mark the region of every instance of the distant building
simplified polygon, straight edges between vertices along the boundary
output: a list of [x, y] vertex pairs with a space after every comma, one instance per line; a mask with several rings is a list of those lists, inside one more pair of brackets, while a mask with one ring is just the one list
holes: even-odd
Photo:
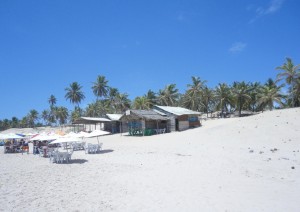
[[194, 111], [184, 108], [180, 107], [162, 106], [154, 105], [153, 110], [163, 116], [167, 117], [170, 121], [168, 122], [169, 124], [168, 128], [170, 132], [175, 131], [180, 131], [201, 126], [200, 122], [199, 117], [202, 113]]
[[162, 130], [163, 132], [167, 132], [168, 123], [169, 119], [165, 116], [163, 116], [156, 112], [152, 110], [127, 110], [126, 112], [121, 118], [122, 123], [124, 123], [123, 126], [126, 124], [128, 127], [129, 131], [134, 129], [136, 130], [138, 129], [144, 132], [145, 129], [158, 130]]

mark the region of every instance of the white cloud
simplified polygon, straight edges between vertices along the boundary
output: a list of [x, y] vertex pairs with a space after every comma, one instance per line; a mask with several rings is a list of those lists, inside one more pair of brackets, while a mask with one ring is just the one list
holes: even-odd
[[285, 0], [271, 0], [268, 7], [255, 7], [255, 9], [252, 5], [247, 7], [247, 10], [254, 10], [255, 14], [256, 14], [255, 17], [250, 20], [249, 23], [253, 23], [254, 22], [258, 19], [263, 16], [272, 14], [280, 10]]
[[266, 9], [265, 14], [268, 14], [273, 13], [281, 9], [282, 5], [284, 1], [285, 0], [272, 0], [270, 6]]
[[246, 48], [247, 44], [242, 42], [238, 42], [234, 43], [229, 49], [229, 52], [234, 53], [242, 52], [245, 48]]

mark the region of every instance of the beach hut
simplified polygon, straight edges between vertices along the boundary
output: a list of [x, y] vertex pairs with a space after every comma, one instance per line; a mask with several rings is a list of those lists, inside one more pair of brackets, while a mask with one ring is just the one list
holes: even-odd
[[132, 132], [132, 130], [139, 133], [136, 133], [140, 135], [145, 135], [145, 132], [150, 134], [153, 132], [159, 132], [159, 130], [164, 130], [164, 132], [168, 132], [169, 131], [168, 126], [168, 121], [169, 121], [168, 117], [163, 116], [156, 112], [152, 110], [127, 110], [120, 120], [125, 122], [127, 124], [129, 132]]
[[126, 124], [127, 123], [122, 122], [121, 117], [124, 115], [122, 114], [106, 114], [106, 118], [107, 118], [112, 121], [109, 123], [105, 123], [104, 131], [105, 130], [111, 132], [112, 134], [117, 133], [124, 132], [128, 132], [128, 128]]
[[182, 131], [191, 128], [199, 127], [201, 125], [200, 122], [199, 117], [202, 113], [194, 111], [184, 108], [180, 107], [162, 106], [154, 105], [153, 110], [161, 115], [169, 118], [170, 120], [169, 125], [168, 127], [171, 132], [174, 131]]
[[83, 125], [83, 130], [86, 131], [101, 130], [105, 130], [105, 124], [110, 123], [111, 121], [110, 119], [102, 117], [97, 118], [95, 117], [81, 117], [73, 122], [71, 123], [74, 125]]

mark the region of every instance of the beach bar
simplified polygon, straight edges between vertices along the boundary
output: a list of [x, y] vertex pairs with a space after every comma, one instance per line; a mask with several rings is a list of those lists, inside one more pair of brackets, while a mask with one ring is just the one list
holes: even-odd
[[121, 120], [125, 122], [127, 124], [129, 133], [131, 135], [149, 135], [162, 133], [169, 132], [168, 125], [169, 120], [168, 117], [163, 116], [156, 112], [152, 110], [127, 110], [123, 116], [122, 115]]
[[181, 131], [186, 130], [190, 128], [193, 128], [201, 126], [201, 124], [199, 118], [201, 114], [200, 112], [193, 111], [185, 108], [179, 107], [161, 106], [155, 105], [153, 108], [154, 111], [163, 116], [167, 117], [170, 121], [169, 122], [168, 121], [169, 125], [168, 127], [171, 132], [174, 131]]

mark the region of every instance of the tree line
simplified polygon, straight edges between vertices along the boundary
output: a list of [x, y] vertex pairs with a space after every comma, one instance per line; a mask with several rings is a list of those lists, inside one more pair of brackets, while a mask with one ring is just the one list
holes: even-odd
[[[266, 110], [273, 110], [275, 107], [282, 108], [300, 107], [300, 64], [295, 66], [291, 58], [287, 58], [283, 65], [276, 67], [279, 72], [275, 80], [270, 78], [263, 84], [256, 82], [235, 82], [230, 85], [223, 83], [219, 83], [215, 88], [208, 88], [206, 80], [193, 76], [191, 83], [187, 85], [186, 91], [180, 94], [175, 84], [170, 84], [161, 89], [157, 92], [150, 90], [142, 96], [138, 96], [132, 102], [128, 97], [128, 93], [122, 93], [116, 88], [109, 86], [108, 81], [105, 76], [98, 76], [95, 82], [93, 82], [91, 89], [96, 98], [94, 102], [90, 103], [86, 108], [80, 108], [80, 104], [85, 98], [81, 85], [77, 82], [71, 83], [65, 90], [65, 99], [74, 105], [74, 110], [70, 111], [65, 107], [61, 106], [57, 106], [57, 99], [53, 94], [48, 98], [49, 108], [39, 112], [34, 109], [30, 110], [28, 114], [21, 119], [13, 116], [11, 120], [7, 119], [0, 120], [0, 130], [4, 130], [10, 128], [19, 128], [45, 126], [62, 125], [75, 120], [82, 116], [95, 117], [102, 117], [108, 113], [123, 113], [128, 109], [151, 109], [153, 105], [170, 106], [179, 106], [208, 114], [219, 110], [223, 114], [237, 111], [241, 117], [241, 110], [250, 110], [254, 112]], [[284, 94], [282, 91], [283, 87], [288, 89]], [[43, 123], [38, 121], [43, 120]]]

